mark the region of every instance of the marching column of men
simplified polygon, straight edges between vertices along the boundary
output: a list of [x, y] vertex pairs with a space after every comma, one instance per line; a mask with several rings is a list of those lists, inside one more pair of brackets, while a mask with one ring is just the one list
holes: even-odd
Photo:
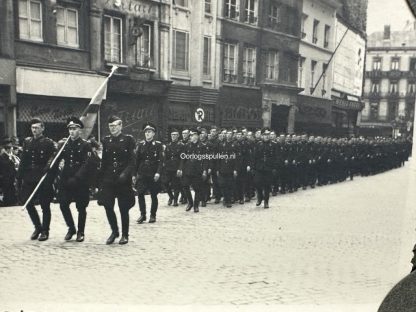
[[[257, 195], [256, 205], [269, 209], [269, 197], [308, 188], [341, 182], [358, 175], [367, 176], [403, 166], [411, 154], [411, 141], [404, 139], [381, 138], [369, 139], [360, 138], [340, 139], [326, 137], [301, 135], [278, 135], [266, 128], [252, 132], [245, 129], [219, 129], [213, 126], [209, 132], [205, 128], [183, 129], [181, 139], [179, 130], [173, 129], [170, 134], [171, 140], [165, 145], [154, 139], [157, 131], [155, 124], [147, 123], [142, 127], [146, 138], [137, 144], [132, 136], [122, 133], [123, 124], [119, 117], [113, 116], [108, 119], [109, 135], [103, 138], [101, 161], [97, 153], [97, 143], [84, 141], [81, 137], [83, 123], [78, 118], [72, 117], [67, 122], [69, 137], [59, 143], [65, 145], [54, 166], [49, 168], [59, 146], [43, 135], [45, 128], [42, 120], [32, 119], [31, 124], [32, 136], [24, 140], [20, 163], [16, 175], [18, 193], [21, 204], [26, 202], [40, 180], [45, 176], [43, 183], [26, 206], [27, 211], [35, 229], [30, 239], [44, 241], [48, 239], [51, 216], [50, 204], [55, 195], [53, 181], [57, 180], [57, 198], [68, 232], [63, 239], [70, 240], [76, 234], [76, 241], [81, 242], [85, 240], [85, 227], [91, 186], [98, 188], [97, 203], [104, 207], [111, 231], [106, 243], [111, 245], [120, 234], [114, 206], [117, 197], [121, 220], [121, 237], [118, 244], [127, 244], [129, 237], [129, 211], [135, 204], [135, 190], [138, 197], [140, 216], [136, 222], [140, 224], [147, 220], [145, 194], [150, 193], [151, 203], [149, 223], [155, 223], [158, 206], [158, 194], [163, 188], [168, 193], [168, 206], [187, 205], [185, 210], [197, 212], [213, 199], [215, 205], [223, 201], [224, 206], [230, 208], [236, 203], [243, 205]], [[5, 139], [0, 154], [0, 172], [3, 192], [6, 199], [10, 197], [7, 181], [14, 179], [12, 158], [9, 153], [11, 142]], [[74, 201], [78, 212], [78, 221], [76, 226], [69, 207]], [[36, 209], [39, 203], [42, 211], [42, 222]]]

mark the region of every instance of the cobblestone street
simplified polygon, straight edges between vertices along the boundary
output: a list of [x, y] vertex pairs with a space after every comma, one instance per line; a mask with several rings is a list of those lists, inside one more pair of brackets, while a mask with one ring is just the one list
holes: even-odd
[[58, 205], [53, 205], [50, 238], [47, 242], [30, 241], [29, 237], [33, 230], [28, 215], [18, 207], [0, 209], [2, 234], [0, 238], [0, 311], [71, 311], [122, 310], [115, 304], [123, 304], [128, 312], [138, 305], [230, 305], [254, 304], [281, 305], [278, 311], [315, 309], [321, 311], [375, 311], [383, 298], [392, 287], [410, 271], [411, 252], [415, 238], [414, 212], [409, 209], [415, 201], [415, 169], [409, 163], [403, 168], [369, 177], [272, 198], [268, 210], [256, 207], [254, 202], [229, 209], [210, 203], [198, 213], [186, 212], [184, 206], [168, 207], [166, 195], [161, 195], [157, 223], [139, 225], [135, 222], [139, 214], [137, 205], [130, 212], [130, 240], [128, 245], [104, 245], [110, 231], [103, 208], [92, 203], [88, 209], [86, 239], [84, 243], [64, 242], [66, 228]]

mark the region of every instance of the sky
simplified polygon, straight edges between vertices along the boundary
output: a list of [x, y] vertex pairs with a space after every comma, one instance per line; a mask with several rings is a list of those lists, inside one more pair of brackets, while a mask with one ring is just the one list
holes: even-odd
[[406, 21], [415, 21], [415, 18], [411, 12], [407, 4], [406, 0], [368, 0], [367, 30], [368, 35], [376, 31], [383, 31], [384, 25], [391, 24], [391, 31], [398, 31], [403, 30], [406, 24]]

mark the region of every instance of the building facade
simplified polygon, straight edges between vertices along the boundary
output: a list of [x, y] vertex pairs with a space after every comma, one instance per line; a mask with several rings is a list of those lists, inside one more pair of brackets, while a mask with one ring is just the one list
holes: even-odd
[[407, 136], [412, 133], [416, 88], [416, 28], [413, 26], [411, 30], [399, 31], [391, 31], [390, 26], [386, 25], [384, 31], [373, 33], [368, 37], [368, 41], [364, 91], [364, 100], [365, 106], [361, 114], [360, 134], [372, 136], [382, 135], [391, 136]]

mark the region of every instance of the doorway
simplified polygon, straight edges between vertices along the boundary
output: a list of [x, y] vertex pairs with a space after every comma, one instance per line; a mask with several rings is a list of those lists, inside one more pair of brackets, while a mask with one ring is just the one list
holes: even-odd
[[274, 103], [272, 104], [271, 123], [271, 128], [277, 133], [287, 133], [288, 121], [290, 107], [286, 105], [278, 105]]

